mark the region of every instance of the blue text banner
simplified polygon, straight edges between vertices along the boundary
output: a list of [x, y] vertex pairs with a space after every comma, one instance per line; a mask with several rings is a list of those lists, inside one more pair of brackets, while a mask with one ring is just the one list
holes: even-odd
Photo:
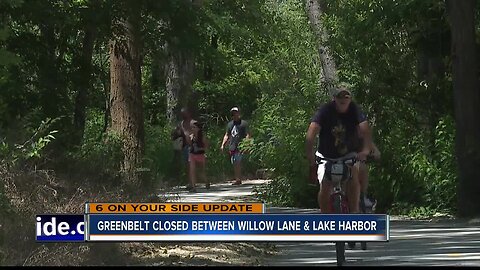
[[302, 241], [306, 242], [317, 241], [389, 241], [389, 220], [387, 215], [371, 214], [367, 215], [313, 214], [211, 214], [207, 215], [197, 214], [182, 215], [171, 214], [88, 214], [87, 219], [88, 228], [86, 237], [86, 241]]

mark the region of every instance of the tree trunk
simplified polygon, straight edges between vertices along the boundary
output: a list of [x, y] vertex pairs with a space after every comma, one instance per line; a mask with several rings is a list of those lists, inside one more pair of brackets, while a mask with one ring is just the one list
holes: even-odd
[[183, 52], [182, 80], [181, 80], [184, 91], [186, 94], [186, 105], [190, 110], [193, 116], [198, 116], [198, 101], [197, 92], [193, 88], [194, 71], [195, 63], [195, 57], [194, 53], [190, 51]]
[[110, 97], [111, 90], [110, 83], [110, 77], [109, 73], [105, 72], [104, 73], [102, 69], [99, 74], [100, 74], [100, 78], [102, 82], [104, 93], [104, 101], [105, 105], [104, 116], [104, 125], [102, 130], [102, 134], [103, 133], [107, 132], [108, 128], [111, 127], [110, 118]]
[[178, 119], [180, 108], [187, 105], [194, 114], [195, 110], [195, 104], [193, 104], [191, 99], [194, 67], [193, 53], [174, 49], [170, 43], [167, 45], [168, 59], [165, 67], [166, 73], [167, 106], [167, 118], [170, 124], [174, 124]]
[[[213, 78], [213, 70], [211, 57], [207, 56], [204, 63], [204, 80], [207, 81], [211, 81]], [[213, 34], [211, 38], [210, 45], [213, 50], [217, 50], [218, 46], [218, 36], [215, 34]]]
[[166, 114], [168, 122], [173, 126], [177, 122], [180, 108], [186, 104], [185, 99], [185, 93], [183, 93], [181, 83], [181, 54], [173, 51], [171, 43], [167, 43], [165, 47], [167, 51], [167, 60], [165, 68], [166, 81], [167, 101], [167, 110]]
[[89, 88], [91, 90], [92, 64], [92, 59], [95, 35], [94, 34], [94, 28], [92, 24], [88, 23], [87, 28], [86, 26], [83, 42], [82, 52], [78, 58], [78, 69], [76, 73], [76, 80], [74, 84], [77, 89], [77, 95], [75, 100], [74, 117], [74, 132], [73, 141], [74, 145], [80, 145], [82, 141], [84, 133], [86, 114], [86, 108]]
[[480, 163], [480, 127], [477, 120], [480, 116], [480, 97], [478, 75], [478, 67], [476, 62], [474, 16], [475, 8], [475, 0], [447, 0], [447, 9], [451, 25], [452, 39], [453, 83], [455, 109], [456, 129], [456, 153], [459, 172], [458, 176], [459, 180], [457, 188], [458, 208], [458, 215], [464, 217], [470, 217], [480, 215], [480, 198], [477, 193], [480, 191], [480, 170], [477, 168]]
[[144, 128], [143, 107], [141, 83], [141, 57], [140, 30], [140, 8], [137, 2], [128, 1], [128, 17], [113, 22], [115, 26], [114, 37], [110, 42], [110, 65], [111, 87], [111, 97], [110, 95], [112, 129], [122, 137], [123, 141], [124, 160], [122, 168], [127, 177], [127, 181], [134, 185], [139, 184], [138, 178], [134, 170], [141, 164], [144, 151]]
[[[333, 86], [338, 82], [338, 78], [337, 71], [334, 59], [332, 54], [327, 44], [328, 40], [328, 34], [325, 28], [322, 23], [321, 18], [322, 14], [324, 14], [325, 4], [320, 0], [306, 0], [307, 14], [313, 31], [317, 39], [318, 45], [318, 50], [321, 63], [322, 67], [322, 75], [320, 79], [321, 85], [324, 85], [329, 92], [329, 94], [333, 94]], [[320, 89], [319, 95], [323, 95], [322, 94]]]
[[59, 82], [60, 78], [58, 70], [56, 51], [56, 46], [55, 31], [54, 27], [43, 22], [40, 26], [41, 34], [40, 39], [44, 47], [43, 51], [39, 56], [39, 70], [38, 72], [40, 93], [39, 94], [40, 104], [42, 104], [42, 110], [44, 114], [44, 117], [54, 118], [60, 115], [62, 104], [61, 92], [59, 88]]
[[[173, 39], [166, 43], [165, 50], [166, 48], [167, 61], [165, 66], [166, 76], [167, 104], [167, 111], [166, 113], [168, 122], [173, 125], [178, 119], [180, 108], [184, 106], [188, 106], [193, 116], [197, 114], [198, 108], [198, 103], [192, 87], [195, 64], [195, 56], [193, 52], [187, 48], [179, 46], [182, 41], [179, 37], [174, 37]], [[195, 12], [202, 6], [203, 2], [202, 0], [185, 1], [193, 6], [193, 12]], [[184, 31], [191, 31], [191, 29], [181, 29]]]

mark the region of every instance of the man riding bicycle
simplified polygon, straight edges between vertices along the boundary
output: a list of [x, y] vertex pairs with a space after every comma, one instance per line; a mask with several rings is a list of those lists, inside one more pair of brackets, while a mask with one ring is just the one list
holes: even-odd
[[306, 136], [306, 153], [310, 168], [310, 181], [319, 181], [320, 185], [320, 190], [318, 194], [318, 200], [321, 213], [329, 213], [329, 200], [333, 185], [328, 181], [322, 181], [325, 170], [325, 164], [320, 164], [317, 169], [315, 161], [315, 156], [313, 151], [315, 138], [319, 134], [318, 152], [321, 156], [333, 159], [342, 157], [356, 152], [356, 162], [351, 168], [352, 179], [347, 182], [347, 194], [350, 213], [359, 213], [360, 188], [359, 173], [362, 170], [366, 170], [365, 165], [366, 158], [370, 154], [372, 145], [371, 131], [365, 115], [357, 104], [352, 101], [352, 94], [349, 88], [346, 84], [342, 84], [334, 89], [334, 100], [321, 106], [314, 115], [309, 126]]

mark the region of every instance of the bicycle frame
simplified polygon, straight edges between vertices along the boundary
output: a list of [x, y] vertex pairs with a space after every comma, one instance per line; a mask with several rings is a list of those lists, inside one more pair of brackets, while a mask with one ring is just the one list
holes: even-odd
[[[317, 165], [323, 160], [327, 162], [325, 167], [330, 166], [329, 171], [325, 173], [323, 181], [331, 181], [334, 185], [332, 193], [330, 195], [330, 212], [340, 214], [345, 214], [349, 213], [348, 201], [344, 186], [352, 178], [351, 169], [351, 165], [355, 164], [356, 160], [355, 155], [346, 156], [342, 158], [338, 159], [330, 159], [319, 156], [316, 152], [317, 160]], [[342, 266], [345, 259], [345, 242], [335, 242], [336, 250], [336, 257], [338, 266]], [[334, 178], [332, 175], [327, 175], [327, 173], [332, 174], [332, 170], [336, 174]], [[327, 163], [331, 161], [331, 164]], [[341, 164], [341, 167], [338, 165]]]
[[[332, 213], [345, 214], [349, 213], [348, 200], [343, 187], [341, 186], [345, 184], [345, 183], [338, 182], [333, 188], [333, 190], [331, 194], [330, 195], [330, 210]], [[335, 206], [337, 198], [340, 203], [340, 207]]]
[[[351, 170], [356, 161], [356, 157], [355, 153], [351, 153], [348, 155], [341, 158], [335, 159], [324, 158], [320, 153], [315, 152], [317, 165], [320, 165], [322, 161], [328, 162], [325, 166], [326, 168], [329, 161], [330, 163], [337, 164], [334, 170], [331, 165], [329, 173], [331, 174], [332, 170], [336, 173], [334, 178], [332, 175], [327, 175], [327, 170], [326, 170], [323, 181], [331, 181], [334, 185], [333, 190], [330, 194], [330, 213], [343, 214], [349, 214], [348, 197], [345, 192], [346, 188], [345, 186], [348, 181], [352, 179], [352, 175]], [[345, 260], [345, 242], [335, 242], [336, 249], [337, 265], [342, 266]], [[366, 210], [362, 194], [360, 197], [360, 205], [359, 205], [361, 213], [365, 214]], [[338, 171], [338, 163], [343, 164], [342, 175], [341, 179], [338, 179], [340, 175]], [[361, 241], [361, 250], [367, 250], [367, 244], [365, 241]], [[373, 158], [370, 154], [364, 162], [368, 163], [372, 162]], [[348, 244], [350, 248], [354, 248], [356, 242], [349, 242]], [[347, 168], [347, 173], [345, 176], [345, 168]]]

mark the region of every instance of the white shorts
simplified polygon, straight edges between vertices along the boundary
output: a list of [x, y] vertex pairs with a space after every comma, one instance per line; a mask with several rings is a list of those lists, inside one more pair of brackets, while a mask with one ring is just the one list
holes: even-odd
[[[324, 177], [325, 172], [325, 168], [326, 162], [324, 161], [320, 164], [318, 164], [317, 171], [317, 179], [319, 183], [320, 184], [321, 184]], [[324, 156], [318, 152], [316, 152], [316, 155], [323, 158]]]
[[[323, 177], [324, 179], [326, 161], [322, 161], [322, 163], [320, 164], [318, 164], [317, 171], [317, 179], [320, 185], [322, 183]], [[344, 156], [343, 157], [351, 156], [355, 156], [357, 154], [354, 152], [347, 154]], [[318, 157], [324, 158], [324, 156], [322, 154], [317, 151], [315, 154]], [[355, 165], [359, 164], [358, 161]]]

